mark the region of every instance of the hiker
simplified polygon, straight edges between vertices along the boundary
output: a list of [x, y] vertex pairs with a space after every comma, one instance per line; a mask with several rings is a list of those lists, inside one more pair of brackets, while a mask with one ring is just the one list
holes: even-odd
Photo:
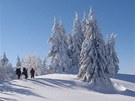
[[33, 68], [30, 70], [31, 78], [34, 78], [35, 70]]
[[18, 79], [20, 79], [21, 73], [21, 68], [16, 68], [16, 73], [18, 77]]
[[24, 67], [23, 68], [23, 72], [22, 73], [25, 77], [26, 80], [28, 77], [27, 69]]
[[63, 71], [64, 73], [65, 69], [63, 66]]

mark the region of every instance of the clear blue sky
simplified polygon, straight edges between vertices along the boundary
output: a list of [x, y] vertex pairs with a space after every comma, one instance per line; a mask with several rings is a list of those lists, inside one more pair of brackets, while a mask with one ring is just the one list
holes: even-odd
[[135, 0], [0, 0], [0, 55], [2, 55], [4, 51], [6, 52], [7, 56], [12, 64], [15, 65], [17, 55], [21, 56], [19, 57], [24, 57], [29, 54], [34, 53], [39, 55], [42, 59], [47, 55], [49, 48], [48, 39], [51, 35], [51, 31], [53, 23], [53, 17], [56, 16], [57, 18], [62, 20], [67, 33], [71, 32], [73, 20], [74, 20], [75, 12], [78, 12], [81, 18], [82, 18], [84, 10], [85, 11], [87, 15], [89, 12], [89, 8], [92, 6], [94, 10], [96, 20], [97, 20], [100, 29], [104, 36], [109, 35], [113, 32], [117, 33], [116, 45], [116, 49], [120, 62], [120, 72], [123, 73], [134, 73], [135, 71]]

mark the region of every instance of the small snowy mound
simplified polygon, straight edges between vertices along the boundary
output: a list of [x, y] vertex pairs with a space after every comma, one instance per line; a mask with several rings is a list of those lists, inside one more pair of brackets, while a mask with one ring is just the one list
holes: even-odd
[[116, 83], [114, 83], [114, 86], [117, 91], [126, 91], [126, 89], [123, 85]]

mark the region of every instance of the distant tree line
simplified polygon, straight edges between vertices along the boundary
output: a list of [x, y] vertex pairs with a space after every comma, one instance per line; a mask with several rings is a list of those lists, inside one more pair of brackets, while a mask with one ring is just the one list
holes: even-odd
[[29, 55], [24, 59], [21, 60], [19, 56], [17, 56], [16, 66], [14, 68], [12, 65], [9, 61], [7, 57], [5, 51], [2, 57], [1, 55], [0, 62], [0, 81], [6, 81], [14, 79], [17, 79], [16, 70], [16, 68], [20, 68], [22, 72], [24, 67], [25, 69], [26, 67], [28, 74], [28, 78], [30, 75], [30, 70], [33, 68], [35, 70], [35, 74], [36, 76], [45, 74], [49, 73], [49, 70], [47, 70], [46, 59], [43, 60], [43, 61], [36, 55]]

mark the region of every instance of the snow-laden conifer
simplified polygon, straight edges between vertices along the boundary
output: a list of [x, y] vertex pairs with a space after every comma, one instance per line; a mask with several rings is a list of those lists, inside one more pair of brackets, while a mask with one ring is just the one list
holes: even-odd
[[105, 46], [105, 42], [104, 42], [102, 34], [100, 32], [99, 28], [98, 28], [96, 20], [94, 18], [93, 11], [91, 8], [90, 11], [87, 21], [86, 32], [86, 37], [82, 45], [82, 48], [80, 58], [80, 67], [78, 75], [78, 79], [79, 78], [85, 82], [90, 82], [100, 86], [110, 86], [112, 84], [108, 75], [106, 71], [108, 71], [108, 57]]
[[72, 67], [72, 61], [73, 55], [72, 51], [73, 47], [73, 38], [71, 34], [72, 33], [68, 33], [67, 37], [68, 39], [68, 55], [71, 61], [71, 69]]
[[84, 40], [84, 36], [82, 30], [81, 22], [79, 17], [77, 13], [76, 14], [75, 19], [73, 25], [72, 36], [72, 40], [71, 38], [72, 42], [71, 44], [72, 44], [70, 51], [71, 49], [72, 59], [72, 65], [73, 67], [78, 69], [79, 67], [80, 53], [82, 48], [81, 48], [83, 40]]
[[87, 21], [85, 11], [83, 17], [81, 24], [82, 28], [82, 32], [85, 38], [86, 26], [86, 19]]
[[55, 72], [60, 72], [69, 70], [70, 66], [70, 59], [68, 55], [67, 56], [68, 48], [67, 38], [64, 27], [63, 26], [62, 21], [60, 21], [60, 26], [57, 22], [55, 17], [54, 19], [54, 24], [52, 30], [52, 35], [50, 39], [49, 40], [50, 45], [51, 43], [51, 48], [49, 52], [48, 57], [50, 57], [51, 62], [50, 66], [49, 66], [52, 71]]
[[46, 69], [47, 67], [47, 63], [46, 65], [47, 61], [47, 57], [46, 56], [43, 60], [43, 65]]
[[42, 72], [40, 72], [44, 75], [45, 74], [50, 74], [51, 72], [48, 67], [47, 62], [47, 58], [46, 56], [43, 60], [42, 64], [43, 64]]
[[17, 60], [16, 67], [20, 67], [21, 65], [20, 57], [18, 55]]
[[11, 63], [9, 63], [9, 61], [7, 57], [5, 51], [1, 59], [0, 60], [0, 81], [11, 80], [15, 78], [16, 78], [14, 69], [13, 68]]
[[2, 57], [1, 62], [1, 63], [3, 66], [9, 62], [8, 58], [6, 56], [5, 51]]
[[115, 50], [115, 38], [116, 36], [113, 32], [110, 37], [107, 37], [106, 49], [108, 53], [109, 58], [110, 60], [109, 64], [108, 68], [109, 66], [108, 71], [111, 76], [112, 76], [117, 73], [119, 69], [119, 65], [117, 64], [119, 64], [119, 60], [117, 56], [117, 54]]

